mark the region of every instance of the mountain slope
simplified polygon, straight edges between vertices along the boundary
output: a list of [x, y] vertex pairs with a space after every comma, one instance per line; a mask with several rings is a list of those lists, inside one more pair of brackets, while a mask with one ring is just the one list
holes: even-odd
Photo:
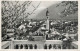
[[[77, 12], [74, 14], [70, 15], [66, 17], [61, 18], [59, 14], [60, 12], [64, 10], [65, 6], [60, 6], [56, 7], [56, 3], [55, 5], [51, 5], [53, 6], [48, 7], [50, 17], [49, 15], [50, 20], [51, 19], [78, 19], [78, 13]], [[31, 19], [46, 19], [46, 9], [43, 10], [39, 13], [33, 18]]]

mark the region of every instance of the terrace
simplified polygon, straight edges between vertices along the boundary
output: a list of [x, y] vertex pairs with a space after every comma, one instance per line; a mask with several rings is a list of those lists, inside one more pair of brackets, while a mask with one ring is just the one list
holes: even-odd
[[[4, 41], [2, 44], [2, 49], [63, 49], [62, 41], [60, 40], [53, 40], [39, 41], [35, 41], [21, 40], [14, 40], [12, 41]], [[76, 41], [77, 42], [72, 42], [70, 48], [71, 49], [77, 49], [78, 47], [78, 42]], [[67, 46], [66, 49], [68, 48]], [[27, 45], [27, 46], [26, 47], [26, 45]], [[31, 46], [30, 47], [30, 45], [31, 45]], [[50, 45], [51, 45], [51, 46], [50, 47]], [[35, 46], [36, 46], [36, 47], [35, 48]]]

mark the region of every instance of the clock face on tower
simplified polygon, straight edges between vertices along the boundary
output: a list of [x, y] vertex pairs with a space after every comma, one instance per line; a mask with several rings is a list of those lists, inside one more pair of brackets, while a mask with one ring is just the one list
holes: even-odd
[[48, 17], [47, 18], [48, 20]]

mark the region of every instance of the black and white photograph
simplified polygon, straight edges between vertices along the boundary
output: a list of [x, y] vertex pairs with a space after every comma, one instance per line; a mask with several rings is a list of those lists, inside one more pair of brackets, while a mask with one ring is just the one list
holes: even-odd
[[78, 1], [1, 1], [1, 49], [36, 49], [34, 50], [39, 49], [54, 49], [52, 50], [57, 49], [78, 49]]

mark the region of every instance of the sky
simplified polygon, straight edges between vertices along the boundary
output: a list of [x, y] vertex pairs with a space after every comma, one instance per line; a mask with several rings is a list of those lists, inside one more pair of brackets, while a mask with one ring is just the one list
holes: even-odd
[[[47, 7], [50, 15], [51, 20], [53, 18], [53, 19], [62, 19], [62, 18], [60, 18], [60, 15], [59, 14], [62, 10], [64, 10], [65, 7], [67, 6], [64, 6], [64, 7], [63, 6], [56, 7], [57, 4], [63, 1], [32, 1], [32, 3], [29, 6], [26, 5], [25, 8], [26, 8], [26, 11], [25, 12], [26, 14], [25, 15], [23, 15], [23, 12], [22, 15], [17, 18], [23, 18], [24, 17], [27, 16], [27, 13], [32, 13], [33, 12], [33, 14], [30, 15], [24, 19], [39, 19], [42, 18], [43, 19], [43, 18], [46, 18], [46, 11], [47, 11]], [[75, 18], [76, 19], [77, 18], [77, 14], [71, 16], [69, 16], [67, 18], [71, 17], [71, 18]], [[19, 3], [17, 3], [18, 5], [22, 5], [25, 1], [19, 1]], [[13, 2], [14, 6], [16, 6], [16, 3], [12, 1], [10, 1], [10, 6], [12, 3], [11, 2]], [[10, 7], [6, 4], [8, 6], [7, 8]], [[33, 12], [34, 9], [36, 10]], [[23, 10], [21, 9], [20, 11]], [[38, 6], [39, 5], [39, 6]], [[37, 6], [38, 6], [38, 7]], [[20, 8], [20, 7], [19, 7]], [[36, 8], [36, 9], [35, 9]], [[13, 11], [14, 12], [14, 11]]]
[[[43, 10], [51, 6], [52, 5], [57, 4], [55, 3], [59, 3], [59, 1], [52, 1], [54, 2], [50, 1], [41, 1], [41, 3], [38, 1], [34, 1], [32, 4], [35, 6], [39, 4], [40, 3], [39, 7], [36, 9], [34, 13], [36, 14], [33, 14], [28, 17], [29, 19], [33, 18], [39, 13]], [[28, 11], [31, 12], [29, 11], [33, 10], [33, 7], [30, 7]]]
[[[49, 18], [52, 19], [78, 19], [78, 13], [77, 12], [74, 14], [72, 14], [66, 17], [61, 18], [59, 14], [60, 13], [68, 6], [61, 6], [61, 5], [57, 7], [56, 7], [58, 3], [62, 2], [60, 1], [52, 1], [54, 2], [50, 1], [42, 1], [40, 5], [36, 10], [34, 13], [35, 14], [30, 15], [27, 19], [46, 19], [46, 12], [48, 7], [49, 14]], [[37, 5], [37, 2], [34, 2], [34, 5]], [[30, 11], [32, 9], [31, 7]], [[38, 1], [38, 3], [39, 3], [39, 2]]]

